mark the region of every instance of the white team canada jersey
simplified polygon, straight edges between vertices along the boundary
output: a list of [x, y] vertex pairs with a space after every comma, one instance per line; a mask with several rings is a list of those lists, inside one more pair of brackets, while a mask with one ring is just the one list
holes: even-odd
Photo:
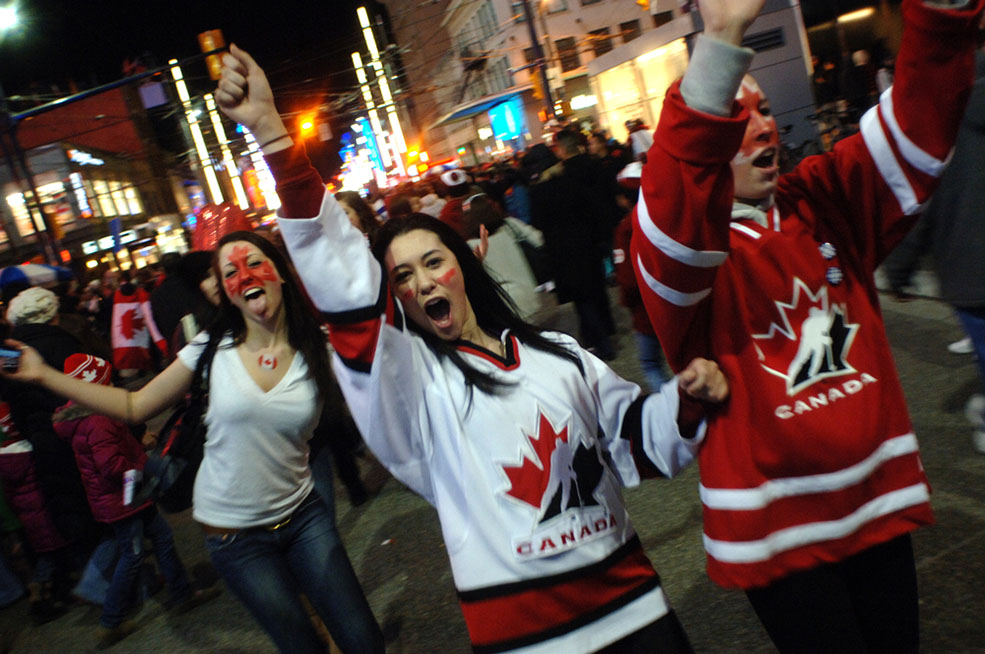
[[693, 459], [705, 426], [692, 441], [682, 438], [677, 427], [678, 397], [675, 380], [657, 394], [646, 396], [566, 336], [557, 334], [555, 339], [579, 354], [584, 372], [568, 360], [528, 347], [505, 332], [505, 358], [467, 343], [458, 348], [471, 365], [496, 375], [512, 387], [502, 394], [488, 395], [474, 388], [470, 400], [463, 374], [448, 360], [440, 360], [421, 338], [401, 328], [402, 316], [393, 311], [375, 260], [332, 197], [326, 194], [320, 218], [279, 221], [286, 244], [312, 298], [330, 321], [336, 375], [364, 438], [384, 466], [436, 507], [473, 646], [476, 652], [590, 652], [606, 646], [665, 615], [668, 609], [657, 575], [644, 553], [626, 512], [618, 487], [637, 484], [642, 474], [671, 476]]

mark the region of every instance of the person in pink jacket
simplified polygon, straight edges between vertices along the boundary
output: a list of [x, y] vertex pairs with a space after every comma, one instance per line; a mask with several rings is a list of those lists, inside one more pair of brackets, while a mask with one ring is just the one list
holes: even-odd
[[[134, 505], [124, 487], [124, 476], [143, 469], [147, 458], [142, 446], [131, 434], [126, 424], [69, 401], [54, 414], [53, 421], [57, 435], [71, 443], [90, 507], [96, 520], [111, 526], [117, 541], [120, 555], [105, 598], [97, 649], [108, 647], [133, 632], [137, 625], [124, 619], [136, 586], [144, 556], [144, 537], [151, 539], [156, 558], [170, 594], [169, 605], [179, 612], [184, 612], [215, 596], [219, 588], [194, 591], [175, 547], [171, 529], [150, 500]], [[95, 384], [109, 385], [112, 371], [110, 364], [101, 358], [79, 353], [66, 358], [64, 370], [67, 375]]]

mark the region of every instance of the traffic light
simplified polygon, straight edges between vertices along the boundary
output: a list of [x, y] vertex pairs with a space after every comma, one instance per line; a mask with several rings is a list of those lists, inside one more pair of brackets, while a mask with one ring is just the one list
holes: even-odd
[[543, 87], [539, 70], [535, 69], [531, 69], [530, 75], [533, 87], [532, 92], [533, 98], [540, 100], [544, 99]]
[[640, 6], [643, 10], [649, 11], [650, 7], [650, 0], [636, 0], [636, 4]]
[[315, 114], [302, 114], [298, 119], [298, 127], [297, 132], [299, 140], [304, 140], [312, 136], [315, 132]]
[[[224, 37], [222, 31], [218, 29], [215, 29], [197, 34], [200, 47], [202, 53], [208, 52], [225, 47]], [[221, 55], [211, 55], [206, 58], [206, 62], [209, 72], [209, 76], [214, 81], [218, 81], [221, 76]]]

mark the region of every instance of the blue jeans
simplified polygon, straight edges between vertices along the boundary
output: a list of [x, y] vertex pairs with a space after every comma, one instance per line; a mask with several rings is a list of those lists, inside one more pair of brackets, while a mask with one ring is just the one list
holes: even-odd
[[639, 361], [645, 376], [650, 392], [658, 392], [663, 383], [669, 379], [664, 371], [664, 357], [661, 346], [656, 336], [633, 331], [637, 346]]
[[976, 357], [980, 378], [983, 388], [985, 388], [985, 307], [954, 307], [966, 333], [971, 339]]
[[205, 542], [214, 567], [229, 588], [247, 608], [282, 652], [290, 654], [326, 653], [326, 645], [318, 636], [299, 598], [299, 593], [304, 593], [324, 622], [336, 644], [347, 654], [359, 652], [384, 652], [383, 636], [363, 593], [333, 522], [317, 492], [312, 492], [296, 510], [287, 524], [275, 530], [260, 527], [222, 535], [208, 535]]
[[103, 612], [100, 622], [102, 626], [109, 628], [116, 627], [123, 621], [130, 599], [134, 594], [144, 556], [144, 536], [151, 540], [160, 571], [164, 576], [172, 602], [179, 602], [190, 596], [191, 589], [185, 569], [177, 554], [171, 529], [155, 507], [151, 506], [138, 514], [112, 524], [119, 552], [119, 558], [103, 604]]

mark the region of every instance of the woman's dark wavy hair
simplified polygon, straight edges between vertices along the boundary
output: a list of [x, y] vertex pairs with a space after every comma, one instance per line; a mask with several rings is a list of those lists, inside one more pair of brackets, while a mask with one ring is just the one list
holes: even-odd
[[357, 214], [360, 224], [360, 230], [370, 238], [372, 238], [380, 223], [374, 211], [366, 201], [358, 192], [352, 191], [340, 191], [335, 194], [335, 198], [340, 202], [344, 203], [350, 207]]
[[[437, 235], [440, 240], [455, 256], [463, 275], [466, 293], [476, 317], [478, 327], [497, 338], [506, 328], [527, 346], [555, 355], [571, 362], [584, 374], [584, 369], [576, 352], [544, 336], [540, 329], [522, 320], [512, 300], [500, 286], [487, 272], [465, 240], [450, 226], [426, 214], [415, 213], [403, 219], [388, 221], [382, 225], [372, 243], [373, 255], [383, 264], [386, 253], [394, 238], [415, 230], [429, 231]], [[423, 338], [430, 348], [441, 357], [446, 357], [463, 373], [470, 391], [473, 386], [486, 393], [495, 394], [503, 391], [507, 385], [495, 376], [474, 368], [459, 353], [454, 342], [446, 341], [423, 329], [412, 321], [408, 321], [409, 327]]]
[[[218, 260], [218, 253], [224, 245], [234, 242], [246, 242], [254, 245], [272, 261], [282, 280], [283, 304], [288, 332], [288, 341], [293, 348], [301, 353], [322, 397], [328, 397], [335, 387], [329, 362], [326, 344], [326, 337], [311, 305], [303, 294], [299, 283], [291, 271], [284, 256], [267, 239], [247, 231], [237, 231], [226, 235], [218, 241], [212, 266], [218, 280], [223, 279]], [[208, 328], [210, 344], [216, 347], [226, 333], [231, 334], [235, 345], [242, 343], [246, 335], [246, 325], [241, 311], [231, 303], [222, 284], [223, 289], [220, 295], [220, 304], [216, 318]]]

